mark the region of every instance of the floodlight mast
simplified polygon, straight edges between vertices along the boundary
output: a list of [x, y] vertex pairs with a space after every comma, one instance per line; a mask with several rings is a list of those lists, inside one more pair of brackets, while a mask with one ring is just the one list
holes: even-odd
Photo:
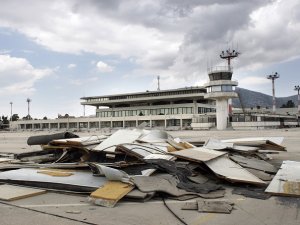
[[12, 121], [12, 108], [13, 102], [10, 102], [11, 115], [10, 121]]
[[300, 86], [298, 85], [297, 84], [294, 88], [295, 92], [296, 90], [298, 94], [298, 114], [300, 114]]
[[275, 91], [275, 80], [279, 78], [280, 76], [277, 72], [273, 73], [275, 74], [267, 75], [267, 79], [273, 80], [272, 81], [272, 90], [273, 102], [272, 100], [273, 104], [273, 113], [276, 113], [276, 106]]
[[30, 102], [33, 101], [29, 98], [26, 99], [28, 106], [28, 118], [30, 118]]
[[225, 59], [227, 60], [228, 64], [228, 69], [230, 72], [231, 68], [231, 59], [236, 58], [234, 57], [239, 57], [237, 56], [241, 53], [233, 49], [232, 52], [229, 48], [228, 50], [224, 51], [221, 52], [220, 57], [220, 58]]

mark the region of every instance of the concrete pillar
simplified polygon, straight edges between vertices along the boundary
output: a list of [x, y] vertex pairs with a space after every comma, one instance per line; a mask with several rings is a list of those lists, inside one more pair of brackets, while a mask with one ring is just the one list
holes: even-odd
[[123, 128], [125, 128], [125, 120], [123, 120]]
[[152, 119], [150, 117], [149, 125], [151, 129], [152, 127]]
[[193, 100], [193, 105], [194, 103], [193, 110], [194, 111], [193, 114], [198, 114], [197, 105], [197, 101], [195, 100]]
[[110, 128], [113, 128], [113, 121], [111, 119], [110, 123], [111, 121]]
[[136, 127], [138, 127], [138, 120], [136, 120]]
[[164, 122], [164, 127], [167, 128], [167, 119], [165, 119]]
[[180, 119], [180, 127], [181, 131], [183, 127], [183, 122], [181, 117]]
[[217, 125], [217, 129], [220, 130], [225, 130], [227, 128], [228, 112], [228, 100], [223, 98], [216, 100], [216, 109]]

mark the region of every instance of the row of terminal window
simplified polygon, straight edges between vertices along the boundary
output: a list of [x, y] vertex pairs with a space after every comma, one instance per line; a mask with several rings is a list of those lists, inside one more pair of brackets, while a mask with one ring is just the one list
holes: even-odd
[[[135, 116], [139, 116], [158, 115], [167, 115], [186, 114], [191, 114], [195, 113], [193, 107], [181, 107], [177, 108], [171, 108], [151, 109], [131, 110], [111, 111], [107, 111], [97, 112], [97, 117], [120, 117]], [[198, 109], [198, 113], [200, 114], [210, 112], [215, 112], [215, 108], [209, 108], [199, 107]]]
[[204, 91], [202, 90], [184, 90], [184, 91], [166, 92], [153, 93], [136, 95], [115, 96], [109, 97], [97, 98], [93, 98], [87, 99], [88, 102], [95, 101], [106, 101], [110, 100], [127, 99], [137, 98], [150, 97], [163, 96], [176, 95], [189, 94], [200, 93], [204, 93]]
[[221, 85], [217, 86], [211, 86], [207, 88], [207, 92], [209, 93], [214, 92], [230, 92], [235, 90], [235, 87], [230, 85]]

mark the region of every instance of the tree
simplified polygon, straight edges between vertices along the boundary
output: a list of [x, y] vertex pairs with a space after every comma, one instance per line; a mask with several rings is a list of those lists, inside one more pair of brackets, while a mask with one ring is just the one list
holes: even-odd
[[16, 121], [20, 119], [19, 118], [18, 114], [13, 114], [11, 118], [12, 121]]
[[3, 114], [1, 118], [0, 116], [0, 129], [4, 129], [8, 127], [9, 126], [9, 122], [7, 118], [8, 118], [6, 115], [6, 118]]
[[8, 117], [9, 116], [4, 117], [6, 116], [2, 115], [2, 120], [3, 124], [9, 124]]
[[47, 120], [48, 119], [45, 115], [43, 118], [43, 120]]
[[292, 100], [288, 100], [286, 104], [281, 104], [283, 105], [279, 108], [294, 108], [295, 106], [294, 102]]
[[30, 115], [26, 115], [28, 116], [23, 117], [23, 120], [32, 120], [32, 117]]

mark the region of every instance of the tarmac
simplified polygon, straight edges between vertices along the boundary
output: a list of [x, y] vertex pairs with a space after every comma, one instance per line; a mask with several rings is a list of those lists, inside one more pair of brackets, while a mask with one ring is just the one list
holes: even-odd
[[[175, 216], [177, 216], [187, 224], [192, 225], [280, 225], [296, 225], [300, 224], [300, 198], [272, 196], [270, 199], [262, 200], [231, 194], [231, 189], [227, 187], [225, 197], [221, 199], [235, 202], [234, 209], [231, 214], [201, 213], [194, 210], [181, 210], [183, 202], [175, 200], [165, 200], [166, 206], [161, 199], [153, 199], [147, 202], [138, 202], [120, 201], [116, 207], [112, 208], [106, 208], [93, 205], [87, 201], [87, 196], [52, 192], [24, 199], [8, 202], [0, 201], [0, 210], [1, 224], [6, 225], [31, 224], [29, 225], [52, 224], [58, 225], [71, 224], [103, 224], [108, 225], [112, 224], [117, 225], [134, 224], [138, 225], [143, 224], [148, 225], [167, 224], [184, 224]], [[174, 131], [168, 132], [174, 137], [179, 137], [185, 140], [204, 141], [209, 138], [226, 139], [244, 137], [262, 137], [279, 136], [284, 137], [283, 146], [286, 146], [287, 152], [283, 152], [279, 154], [273, 155], [273, 163], [280, 165], [283, 160], [287, 160], [300, 161], [300, 128], [294, 128], [292, 129], [260, 130], [251, 131], [247, 130], [238, 131], [234, 130], [222, 131]], [[0, 134], [0, 152], [20, 153], [29, 151], [40, 150], [40, 146], [28, 146], [26, 142], [29, 136], [50, 133], [48, 132], [5, 132]], [[80, 133], [74, 132], [80, 136], [99, 135], [99, 132], [86, 132]], [[175, 213], [173, 214], [167, 209], [166, 205]]]

